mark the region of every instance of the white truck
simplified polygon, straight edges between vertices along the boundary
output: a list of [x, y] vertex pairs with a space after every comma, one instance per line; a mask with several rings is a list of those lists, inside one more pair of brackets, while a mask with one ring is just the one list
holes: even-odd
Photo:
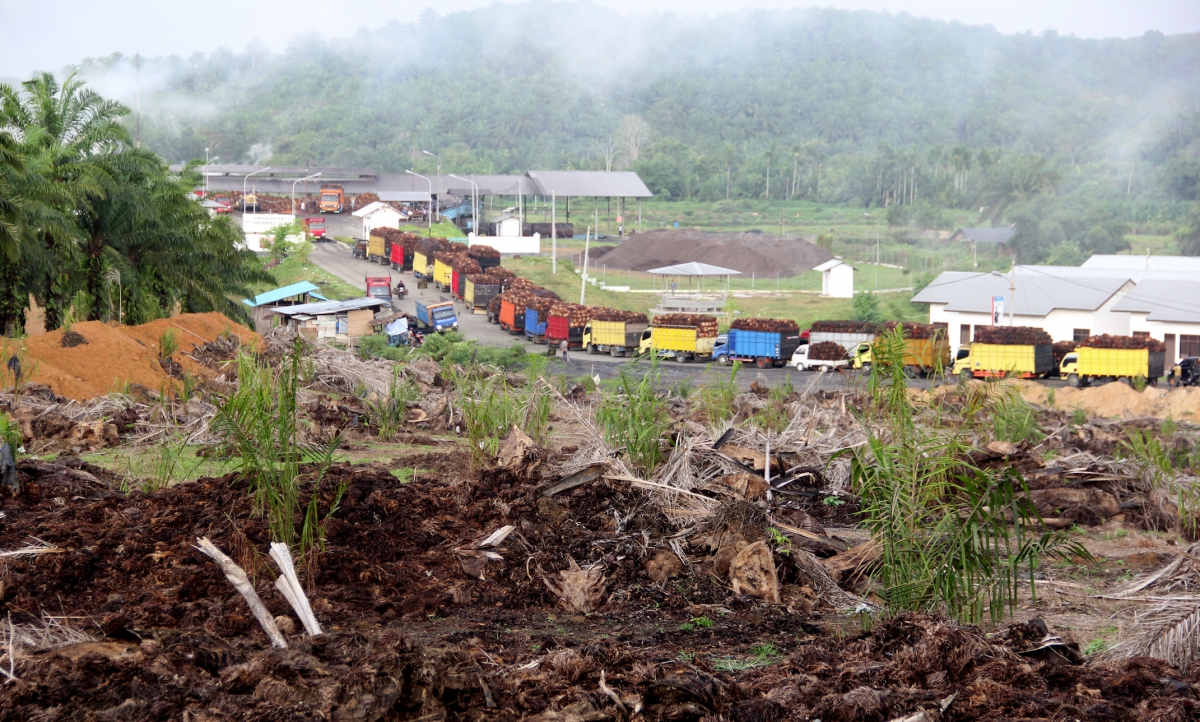
[[806, 371], [808, 370], [831, 371], [835, 369], [845, 367], [850, 364], [850, 360], [846, 358], [839, 360], [823, 360], [809, 359], [808, 354], [812, 344], [806, 344], [799, 347], [791, 357], [790, 364], [798, 370]]
[[832, 342], [837, 343], [845, 349], [848, 355], [852, 355], [861, 343], [870, 343], [874, 341], [877, 332], [873, 329], [860, 332], [836, 332], [820, 331], [815, 328], [820, 322], [810, 331], [808, 342], [810, 346], [825, 342]]

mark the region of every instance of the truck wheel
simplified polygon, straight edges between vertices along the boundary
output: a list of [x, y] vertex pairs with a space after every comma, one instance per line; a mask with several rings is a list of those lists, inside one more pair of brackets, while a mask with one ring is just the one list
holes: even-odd
[[771, 359], [764, 357], [757, 357], [755, 363], [756, 367], [759, 369], [766, 369], [770, 367], [771, 363]]
[[595, 344], [589, 343], [586, 349], [588, 354], [596, 355], [597, 351]]
[[968, 368], [965, 368], [960, 371], [959, 375], [962, 380], [972, 380], [974, 377], [972, 370]]
[[1070, 373], [1067, 377], [1067, 382], [1068, 386], [1077, 388], [1082, 385], [1080, 379], [1078, 375], [1074, 373]]
[[715, 361], [716, 361], [718, 365], [725, 366], [730, 363], [728, 355], [724, 354], [716, 357]]

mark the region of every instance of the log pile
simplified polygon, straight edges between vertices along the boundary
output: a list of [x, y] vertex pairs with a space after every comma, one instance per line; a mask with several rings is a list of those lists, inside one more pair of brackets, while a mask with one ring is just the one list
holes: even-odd
[[488, 245], [480, 244], [468, 247], [468, 255], [474, 258], [500, 258], [500, 252], [496, 249]]
[[944, 337], [945, 333], [944, 329], [936, 325], [910, 322], [887, 321], [884, 325], [884, 332], [891, 333], [898, 327], [902, 329], [902, 334], [905, 339], [932, 339], [939, 336]]
[[1052, 339], [1049, 334], [1042, 329], [1034, 327], [990, 326], [977, 326], [974, 332], [973, 342], [978, 343], [1004, 345], [1043, 345], [1052, 343]]
[[1100, 349], [1123, 349], [1127, 350], [1146, 349], [1151, 352], [1165, 352], [1165, 346], [1163, 342], [1150, 337], [1121, 336], [1102, 334], [1101, 335], [1091, 336], [1078, 343], [1079, 347], [1084, 347]]
[[1074, 341], [1061, 341], [1053, 343], [1054, 368], [1059, 368], [1066, 355], [1075, 351], [1076, 345]]
[[867, 322], [848, 320], [826, 320], [822, 321], [817, 321], [813, 323], [810, 330], [815, 333], [847, 333], [851, 334], [870, 333], [874, 334], [879, 331], [880, 325], [873, 322]]
[[587, 325], [590, 318], [590, 308], [585, 305], [560, 301], [552, 306], [549, 310], [549, 316], [564, 317], [568, 319], [568, 326], [571, 328], [581, 328]]
[[830, 341], [825, 341], [810, 346], [808, 353], [809, 360], [832, 361], [838, 361], [848, 359], [847, 351], [838, 343]]
[[648, 317], [644, 314], [635, 312], [625, 311], [604, 307], [593, 307], [591, 311], [591, 320], [597, 321], [635, 323], [648, 323]]
[[698, 337], [705, 338], [715, 338], [718, 334], [718, 322], [715, 317], [701, 314], [687, 314], [675, 313], [658, 315], [654, 319], [654, 325], [661, 326], [673, 326], [692, 327], [696, 328]]
[[799, 328], [795, 321], [788, 319], [756, 318], [741, 318], [734, 320], [731, 324], [732, 329], [749, 331], [791, 334], [799, 334]]

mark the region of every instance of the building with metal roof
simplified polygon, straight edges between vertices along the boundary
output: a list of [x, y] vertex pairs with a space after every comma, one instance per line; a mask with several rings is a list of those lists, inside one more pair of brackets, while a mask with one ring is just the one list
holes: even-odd
[[987, 228], [960, 228], [949, 238], [952, 241], [982, 243], [987, 244], [1007, 244], [1015, 234], [1015, 227]]
[[325, 297], [318, 293], [318, 287], [310, 282], [302, 281], [256, 295], [253, 299], [243, 299], [243, 303], [251, 308], [250, 314], [257, 332], [262, 333], [271, 328], [279, 318], [270, 312], [279, 307], [293, 306], [310, 303], [313, 298], [323, 301], [328, 301]]
[[[1044, 329], [1056, 341], [1078, 341], [1089, 336], [1105, 333], [1119, 335], [1145, 334], [1165, 342], [1171, 361], [1180, 356], [1200, 355], [1200, 308], [1192, 300], [1200, 296], [1200, 265], [1189, 259], [1162, 256], [1157, 263], [1147, 264], [1145, 257], [1129, 256], [1107, 261], [1103, 256], [1080, 267], [1046, 266], [1017, 266], [1008, 273], [944, 272], [913, 298], [913, 302], [929, 304], [931, 323], [946, 323], [952, 338], [969, 345], [976, 327], [992, 325], [1030, 326]], [[998, 307], [1003, 310], [998, 319], [994, 313]]]
[[528, 171], [527, 176], [534, 183], [536, 195], [565, 197], [628, 198], [649, 198], [654, 196], [636, 173], [631, 171], [596, 171], [571, 170], [567, 171]]
[[376, 308], [386, 305], [386, 301], [372, 297], [364, 297], [340, 301], [326, 301], [318, 303], [308, 303], [273, 309], [275, 313], [286, 316], [294, 316], [298, 314], [314, 316], [344, 313], [350, 311], [371, 308]]

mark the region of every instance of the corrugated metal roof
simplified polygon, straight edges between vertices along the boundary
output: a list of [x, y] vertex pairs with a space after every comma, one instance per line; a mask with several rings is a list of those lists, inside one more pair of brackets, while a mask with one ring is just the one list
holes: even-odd
[[291, 316], [296, 314], [327, 315], [365, 308], [376, 307], [386, 305], [386, 301], [376, 298], [364, 297], [342, 301], [328, 301], [320, 303], [312, 303], [271, 309], [276, 313], [287, 316]]
[[690, 262], [648, 270], [650, 274], [665, 275], [696, 276], [711, 276], [742, 275], [739, 271], [699, 262]]
[[1161, 271], [1176, 273], [1189, 273], [1200, 274], [1200, 257], [1172, 256], [1107, 255], [1094, 255], [1082, 264], [1082, 268], [1097, 270], [1114, 270], [1126, 272]]
[[398, 215], [404, 215], [397, 210], [383, 201], [375, 201], [353, 212], [353, 216], [360, 218], [370, 215], [382, 210], [390, 211]]
[[1001, 227], [999, 228], [960, 228], [951, 236], [951, 240], [967, 240], [979, 243], [1006, 244], [1015, 234], [1015, 227]]
[[526, 192], [549, 197], [552, 193], [562, 197], [579, 197], [583, 196], [645, 198], [654, 196], [637, 174], [631, 171], [529, 171], [528, 175], [537, 189]]
[[[475, 175], [456, 173], [457, 175], [475, 182], [478, 189], [475, 193], [479, 196], [496, 195], [536, 195], [533, 182], [529, 178], [519, 175]], [[470, 184], [457, 179], [452, 179], [454, 187], [448, 189], [449, 193], [462, 196], [470, 196], [472, 189]]]
[[1041, 268], [1020, 266], [1016, 268], [1015, 283], [1010, 285], [1010, 274], [998, 275], [987, 273], [945, 272], [913, 298], [913, 302], [946, 304], [946, 310], [954, 312], [989, 313], [993, 296], [1001, 296], [1013, 304], [1005, 309], [1018, 315], [1044, 316], [1056, 309], [1084, 310], [1093, 311], [1101, 306], [1131, 280], [1122, 277], [1080, 276], [1065, 277], [1051, 273], [1056, 267]]
[[430, 194], [426, 191], [415, 192], [411, 191], [381, 191], [377, 194], [382, 201], [395, 202], [417, 202], [428, 203], [431, 199]]
[[252, 300], [247, 298], [242, 302], [251, 307], [256, 307], [264, 304], [276, 302], [281, 300], [306, 293], [319, 299], [326, 300], [323, 296], [317, 293], [318, 287], [310, 282], [302, 281], [259, 294]]
[[1193, 281], [1158, 281], [1139, 284], [1113, 306], [1113, 310], [1120, 312], [1147, 313], [1149, 321], [1187, 323], [1200, 323], [1200, 305], [1195, 304], [1194, 299], [1200, 298], [1200, 279]]

